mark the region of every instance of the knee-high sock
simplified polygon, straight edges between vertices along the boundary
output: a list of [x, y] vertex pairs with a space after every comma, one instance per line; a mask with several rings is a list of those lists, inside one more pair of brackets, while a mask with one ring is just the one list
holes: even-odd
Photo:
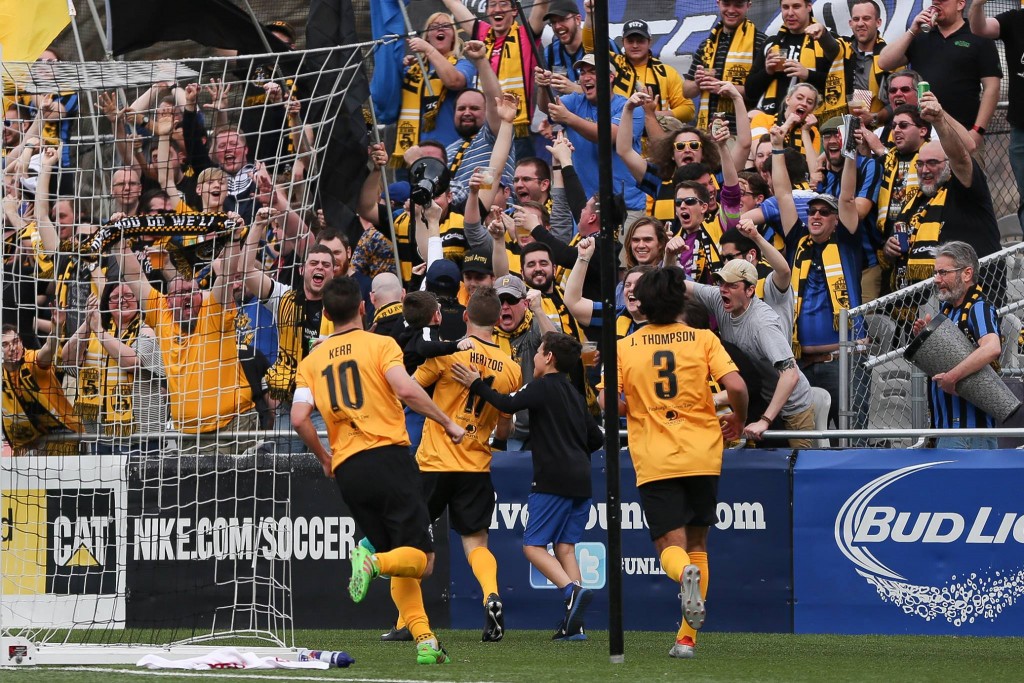
[[484, 603], [490, 594], [498, 594], [497, 577], [497, 564], [495, 558], [486, 546], [479, 546], [470, 552], [467, 558], [474, 575], [481, 587]]
[[413, 578], [405, 578], [392, 575], [391, 584], [391, 592], [392, 598], [400, 613], [400, 617], [404, 622], [417, 642], [423, 638], [432, 637], [429, 622], [424, 607], [419, 579]]
[[668, 577], [678, 584], [681, 579], [683, 570], [691, 561], [690, 557], [682, 547], [676, 546], [668, 546], [662, 552], [660, 558], [662, 566]]
[[[695, 565], [699, 568], [701, 573], [700, 588], [702, 599], [706, 599], [709, 580], [708, 558], [706, 552], [693, 552], [689, 554], [691, 563]], [[690, 636], [696, 644], [697, 636], [696, 631], [683, 621], [681, 626], [677, 634], [677, 640], [685, 636]]]
[[421, 578], [427, 565], [427, 555], [421, 550], [412, 547], [402, 546], [387, 552], [375, 554], [381, 574], [393, 577]]

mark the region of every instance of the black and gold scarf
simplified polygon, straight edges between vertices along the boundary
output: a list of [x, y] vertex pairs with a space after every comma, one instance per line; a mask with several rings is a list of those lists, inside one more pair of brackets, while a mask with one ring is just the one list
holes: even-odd
[[[823, 269], [832, 304], [833, 318], [833, 329], [839, 330], [839, 310], [850, 308], [850, 299], [847, 284], [847, 276], [844, 272], [840, 250], [834, 233], [820, 252], [814, 248], [816, 244], [809, 234], [805, 236], [797, 244], [793, 265], [793, 272], [796, 277], [794, 284], [796, 300], [793, 317], [794, 321], [798, 320], [812, 265], [817, 264]], [[800, 346], [797, 333], [798, 325], [794, 324], [792, 334], [792, 341], [795, 357], [800, 358]], [[836, 229], [844, 229], [840, 226]]]
[[[92, 334], [88, 339], [87, 358], [96, 363], [80, 369], [78, 387], [79, 392], [74, 406], [75, 414], [85, 421], [102, 424], [104, 434], [112, 436], [126, 436], [133, 433], [133, 387], [134, 373], [121, 368], [118, 359], [112, 356], [104, 349], [98, 335]], [[120, 331], [112, 320], [107, 332], [129, 347], [136, 342], [142, 322], [141, 313]]]

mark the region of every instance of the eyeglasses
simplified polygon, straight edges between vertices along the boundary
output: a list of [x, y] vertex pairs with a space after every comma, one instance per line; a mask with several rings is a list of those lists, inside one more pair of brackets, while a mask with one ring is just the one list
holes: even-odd
[[110, 303], [117, 303], [122, 300], [127, 301], [132, 301], [136, 300], [135, 294], [130, 292], [123, 295], [112, 295], [109, 299]]
[[741, 196], [747, 196], [752, 197], [759, 196], [758, 193], [755, 193], [751, 191], [741, 190], [740, 192]]
[[963, 270], [966, 268], [964, 266], [959, 268], [945, 269], [936, 269], [934, 272], [934, 276], [937, 277], [944, 278], [949, 275]]
[[678, 197], [674, 199], [675, 206], [680, 206], [684, 205], [689, 206], [694, 206], [701, 202], [697, 197], [691, 197]]
[[523, 176], [516, 176], [512, 179], [514, 183], [526, 183], [539, 180], [539, 177]]
[[822, 207], [810, 207], [807, 211], [807, 216], [820, 215], [826, 217], [828, 217], [836, 214], [836, 211], [830, 208]]
[[431, 24], [427, 26], [427, 32], [430, 32], [444, 30], [449, 30], [453, 28], [452, 24], [448, 23], [442, 24]]
[[901, 87], [889, 87], [887, 91], [891, 94], [903, 93], [906, 94], [914, 91], [914, 88], [909, 86], [903, 86]]
[[688, 141], [677, 141], [673, 143], [675, 150], [680, 151], [687, 149], [695, 151], [702, 147], [702, 142], [698, 140], [692, 140]]
[[914, 128], [918, 126], [912, 122], [902, 121], [893, 123], [893, 127], [901, 130], [905, 130], [909, 128]]
[[940, 167], [948, 161], [948, 157], [943, 159], [935, 159], [919, 160], [914, 162], [914, 166], [918, 169], [925, 167], [934, 169]]

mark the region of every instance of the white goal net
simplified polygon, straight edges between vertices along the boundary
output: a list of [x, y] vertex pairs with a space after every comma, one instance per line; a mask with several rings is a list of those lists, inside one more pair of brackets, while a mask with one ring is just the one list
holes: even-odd
[[245, 291], [246, 274], [255, 271], [277, 282], [272, 296], [300, 283], [299, 266], [306, 250], [325, 229], [321, 180], [338, 166], [361, 161], [337, 159], [335, 124], [348, 114], [342, 102], [353, 83], [360, 84], [368, 44], [257, 56], [150, 62], [46, 62], [2, 64], [4, 99], [2, 288], [4, 453], [0, 463], [0, 638], [20, 638], [40, 648], [72, 644], [165, 646], [252, 638], [253, 644], [292, 647], [291, 556], [298, 543], [313, 544], [320, 531], [291, 521], [290, 456], [303, 451], [287, 424], [286, 380], [271, 394], [261, 381], [270, 367], [286, 373], [295, 363], [280, 364], [276, 301], [262, 302]]

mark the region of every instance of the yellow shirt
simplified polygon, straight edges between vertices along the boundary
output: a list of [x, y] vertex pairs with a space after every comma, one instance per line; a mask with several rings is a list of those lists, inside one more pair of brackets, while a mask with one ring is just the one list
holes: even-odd
[[404, 368], [402, 351], [393, 338], [360, 330], [351, 330], [332, 336], [317, 346], [299, 363], [296, 373], [296, 389], [309, 388], [316, 406], [325, 420], [332, 453], [332, 470], [348, 458], [362, 451], [391, 445], [409, 446], [404, 411], [385, 375], [392, 367]]
[[3, 427], [6, 438], [15, 449], [29, 445], [39, 437], [57, 429], [65, 428], [78, 432], [82, 432], [82, 427], [71, 406], [58, 379], [53, 364], [43, 367], [37, 363], [38, 350], [25, 350], [22, 361], [13, 372], [4, 367], [2, 373], [2, 389]]
[[194, 330], [186, 336], [175, 321], [164, 296], [153, 290], [146, 302], [146, 321], [154, 330], [159, 341], [165, 365], [172, 416], [178, 428], [184, 433], [207, 433], [226, 426], [232, 419], [254, 408], [250, 388], [239, 363], [235, 327], [236, 311], [217, 304], [209, 294], [204, 294]]
[[440, 409], [466, 430], [466, 436], [460, 445], [453, 444], [439, 423], [428, 420], [424, 426], [422, 440], [417, 453], [417, 460], [421, 471], [466, 472], [489, 472], [491, 453], [488, 439], [502, 413], [479, 397], [471, 395], [468, 388], [453, 380], [449, 369], [457, 361], [476, 368], [485, 382], [498, 392], [508, 394], [518, 389], [522, 382], [521, 367], [496, 345], [474, 337], [476, 348], [450, 355], [429, 359], [417, 369], [414, 378], [423, 387], [434, 385], [433, 399]]
[[695, 329], [679, 323], [668, 325], [649, 325], [618, 341], [618, 392], [625, 393], [629, 446], [639, 485], [652, 481], [687, 476], [720, 475], [722, 460], [723, 436], [707, 379], [709, 375], [718, 381], [725, 375], [739, 370], [716, 336], [709, 330]]

